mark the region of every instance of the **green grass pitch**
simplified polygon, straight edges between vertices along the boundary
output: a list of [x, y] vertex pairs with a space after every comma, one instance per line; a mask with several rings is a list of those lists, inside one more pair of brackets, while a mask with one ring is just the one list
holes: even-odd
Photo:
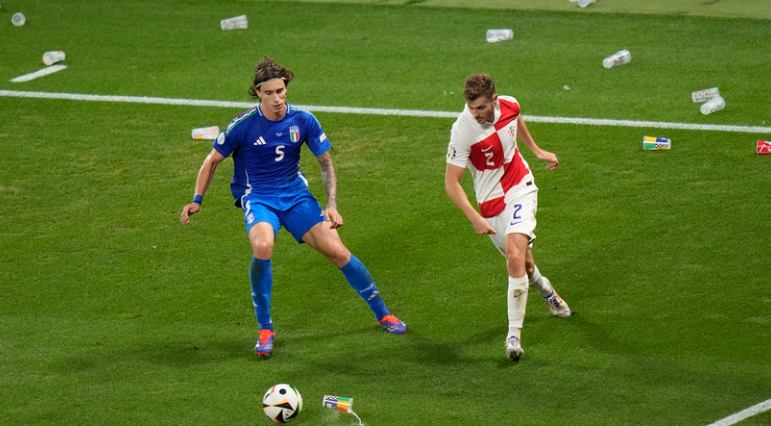
[[[478, 236], [443, 192], [444, 158], [452, 119], [316, 113], [331, 141], [338, 174], [343, 242], [369, 267], [391, 310], [410, 326], [404, 337], [382, 332], [368, 309], [331, 264], [281, 230], [275, 249], [273, 308], [277, 337], [274, 357], [260, 361], [251, 351], [257, 335], [247, 276], [250, 249], [228, 189], [232, 163], [222, 164], [192, 225], [179, 224], [180, 209], [191, 200], [196, 173], [211, 145], [190, 139], [191, 128], [227, 124], [239, 109], [33, 99], [0, 96], [0, 425], [268, 425], [259, 400], [271, 385], [284, 382], [297, 386], [306, 401], [295, 425], [356, 425], [355, 417], [321, 407], [322, 395], [354, 397], [354, 409], [368, 426], [457, 425], [707, 425], [771, 397], [771, 294], [768, 289], [771, 260], [771, 156], [754, 155], [755, 140], [771, 138], [765, 134], [533, 123], [528, 126], [540, 146], [557, 154], [562, 164], [551, 172], [526, 151], [540, 190], [535, 261], [578, 315], [568, 319], [553, 318], [536, 295], [531, 296], [523, 333], [524, 359], [515, 365], [504, 357], [506, 272], [504, 262], [486, 237]], [[129, 0], [122, 2], [33, 0], [1, 3], [0, 16], [0, 90], [12, 90], [245, 101], [253, 67], [262, 56], [270, 55], [298, 74], [289, 88], [289, 101], [296, 104], [461, 111], [463, 79], [475, 72], [491, 72], [501, 93], [516, 96], [529, 115], [771, 126], [770, 20], [753, 12], [756, 1], [716, 10], [679, 0], [624, 13], [617, 2], [601, 0], [585, 10], [545, 1], [541, 11], [515, 0], [516, 9], [464, 9], [461, 1], [378, 4], [242, 1]], [[44, 68], [40, 58], [46, 50], [65, 50], [67, 69], [26, 83], [10, 83], [12, 78]], [[703, 117], [689, 92], [715, 86], [727, 100], [725, 110]], [[307, 150], [302, 165], [315, 195], [323, 197], [317, 164]], [[640, 145], [644, 135], [672, 138], [672, 151], [645, 152]], [[632, 51], [632, 63], [605, 71], [601, 59], [623, 48]], [[247, 31], [220, 31], [218, 20], [242, 14], [250, 18]], [[483, 39], [487, 28], [513, 28], [514, 40], [489, 45]], [[744, 419], [740, 426], [771, 424], [771, 412]], [[13, 28], [9, 19], [16, 10], [26, 13], [27, 25]], [[682, 16], [688, 6], [700, 16]]]

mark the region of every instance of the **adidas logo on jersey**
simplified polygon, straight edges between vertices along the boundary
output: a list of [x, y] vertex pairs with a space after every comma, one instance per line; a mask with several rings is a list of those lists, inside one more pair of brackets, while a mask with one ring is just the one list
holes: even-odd
[[254, 142], [254, 145], [265, 145], [266, 143], [262, 136], [260, 136], [257, 141]]

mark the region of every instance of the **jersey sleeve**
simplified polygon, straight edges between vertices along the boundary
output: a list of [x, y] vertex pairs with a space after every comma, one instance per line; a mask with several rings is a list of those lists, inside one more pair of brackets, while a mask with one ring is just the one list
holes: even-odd
[[235, 126], [231, 127], [230, 124], [224, 131], [220, 133], [213, 143], [213, 148], [224, 157], [228, 157], [239, 146], [241, 137], [240, 136], [239, 126]]
[[308, 113], [307, 115], [306, 130], [306, 142], [312, 153], [316, 156], [322, 155], [330, 149], [331, 149], [331, 144], [327, 138], [317, 119], [312, 114]]
[[460, 129], [457, 122], [452, 127], [450, 140], [447, 153], [447, 163], [460, 167], [465, 168], [469, 158], [470, 148], [470, 144], [466, 141], [467, 137]]

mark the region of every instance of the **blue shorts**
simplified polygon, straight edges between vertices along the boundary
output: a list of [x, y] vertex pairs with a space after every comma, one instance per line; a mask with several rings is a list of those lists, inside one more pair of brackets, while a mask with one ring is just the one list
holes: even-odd
[[[269, 200], [265, 195], [255, 194], [248, 194], [242, 197], [242, 202], [247, 235], [252, 227], [257, 223], [264, 222], [270, 223], [274, 230], [274, 237], [278, 232], [282, 225], [291, 233], [298, 243], [302, 243], [302, 236], [318, 223], [326, 220], [324, 213], [320, 205], [310, 192], [280, 197], [280, 200]], [[278, 203], [270, 201], [279, 201]]]

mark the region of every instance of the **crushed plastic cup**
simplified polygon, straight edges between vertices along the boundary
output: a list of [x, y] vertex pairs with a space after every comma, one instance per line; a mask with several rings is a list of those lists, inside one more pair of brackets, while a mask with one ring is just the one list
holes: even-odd
[[766, 155], [771, 154], [771, 142], [769, 141], [758, 140], [757, 143], [757, 154], [762, 155]]
[[242, 15], [235, 17], [221, 20], [221, 29], [223, 30], [244, 29], [248, 28], [248, 24], [246, 15]]
[[19, 12], [15, 13], [12, 17], [12, 22], [14, 26], [19, 27], [24, 25], [26, 21], [26, 19], [23, 13]]
[[596, 0], [578, 0], [578, 5], [582, 8], [584, 8], [596, 2]]
[[643, 150], [671, 150], [671, 140], [668, 138], [645, 136], [643, 139]]
[[707, 89], [692, 92], [691, 96], [694, 103], [706, 102], [720, 95], [718, 87], [715, 87]]
[[220, 132], [218, 126], [209, 126], [211, 127], [196, 128], [192, 130], [192, 138], [199, 140], [213, 140], [217, 138]]
[[700, 110], [703, 115], [707, 115], [720, 110], [724, 109], [725, 105], [724, 99], [720, 96], [716, 96], [705, 103], [701, 105]]
[[487, 42], [491, 43], [498, 42], [511, 39], [513, 38], [513, 31], [510, 29], [488, 29], [486, 33], [486, 38]]
[[42, 60], [45, 65], [49, 66], [54, 64], [60, 62], [64, 61], [66, 57], [65, 53], [62, 51], [48, 51], [43, 54]]
[[631, 53], [627, 50], [622, 50], [608, 57], [603, 60], [603, 64], [604, 68], [609, 69], [613, 67], [628, 63], [631, 61]]
[[342, 397], [329, 395], [324, 395], [323, 406], [327, 408], [330, 408], [348, 413], [352, 412], [352, 408], [353, 398]]
[[329, 395], [325, 395], [323, 401], [323, 407], [329, 408], [343, 412], [351, 414], [356, 417], [359, 422], [359, 426], [365, 426], [361, 419], [352, 409], [353, 398], [344, 397]]

